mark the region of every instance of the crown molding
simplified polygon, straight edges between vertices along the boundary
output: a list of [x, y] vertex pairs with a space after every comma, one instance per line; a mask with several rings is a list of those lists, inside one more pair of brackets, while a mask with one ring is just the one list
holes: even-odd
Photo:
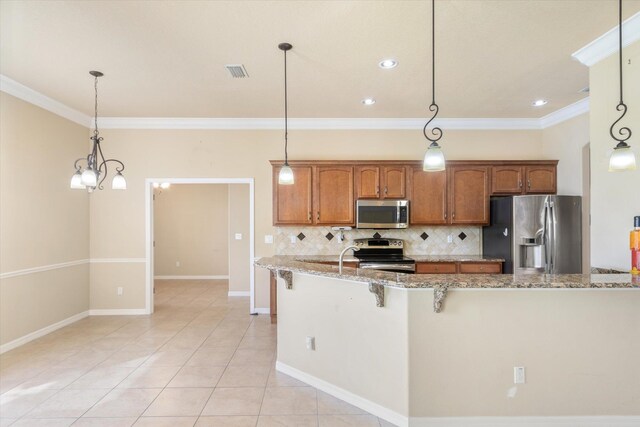
[[[102, 129], [175, 129], [182, 130], [186, 129], [233, 130], [281, 130], [283, 126], [283, 118], [145, 118], [105, 117], [100, 120]], [[289, 129], [306, 130], [411, 130], [422, 129], [425, 123], [426, 118], [299, 118], [289, 119]], [[536, 118], [444, 118], [434, 120], [434, 125], [449, 130], [505, 130], [540, 129], [540, 121]]]
[[[147, 118], [125, 117], [102, 117], [100, 121], [101, 129], [213, 130], [281, 130], [283, 126], [283, 118]], [[444, 118], [435, 120], [434, 125], [446, 130], [541, 130], [589, 111], [589, 102], [586, 98], [541, 118]], [[289, 129], [304, 130], [415, 130], [422, 129], [426, 119], [422, 118], [295, 118], [289, 120]], [[0, 90], [88, 128], [91, 128], [91, 117], [86, 115], [0, 74]]]
[[590, 108], [590, 101], [588, 97], [581, 100], [555, 111], [539, 119], [541, 128], [545, 129], [575, 117], [589, 112]]
[[[618, 25], [609, 31], [575, 52], [571, 56], [586, 66], [590, 67], [609, 56], [617, 52], [619, 48], [618, 31]], [[623, 22], [622, 26], [623, 36], [623, 48], [639, 40], [640, 40], [640, 11]]]
[[5, 76], [0, 73], [0, 91], [4, 92], [22, 100], [37, 106], [85, 127], [90, 127], [91, 118], [84, 114], [40, 93]]

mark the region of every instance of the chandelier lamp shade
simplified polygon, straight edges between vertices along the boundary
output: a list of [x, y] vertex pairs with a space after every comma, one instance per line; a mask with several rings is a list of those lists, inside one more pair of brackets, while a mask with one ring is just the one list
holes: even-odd
[[618, 7], [619, 17], [618, 36], [619, 42], [619, 94], [620, 98], [616, 110], [622, 113], [620, 116], [610, 127], [610, 135], [617, 143], [609, 160], [609, 172], [629, 170], [636, 170], [636, 160], [635, 155], [631, 148], [627, 143], [632, 134], [630, 127], [624, 127], [614, 130], [618, 123], [623, 119], [627, 112], [627, 106], [624, 102], [623, 97], [623, 77], [622, 54], [622, 0], [619, 0], [619, 9]]
[[70, 189], [85, 189], [89, 192], [93, 192], [96, 189], [103, 190], [102, 184], [107, 177], [108, 173], [108, 164], [112, 161], [115, 165], [115, 169], [116, 173], [112, 180], [112, 189], [117, 190], [125, 190], [127, 186], [126, 181], [122, 173], [125, 167], [123, 163], [116, 159], [105, 159], [101, 147], [101, 143], [103, 138], [99, 136], [98, 123], [98, 93], [97, 88], [98, 82], [98, 78], [103, 76], [103, 73], [99, 71], [91, 71], [88, 73], [94, 77], [95, 99], [95, 116], [93, 136], [91, 136], [92, 146], [91, 150], [87, 157], [80, 158], [75, 161], [74, 166], [76, 171], [71, 178]]
[[285, 161], [279, 172], [278, 181], [279, 185], [290, 185], [294, 184], [294, 176], [292, 168], [288, 165], [288, 116], [287, 69], [287, 51], [292, 50], [292, 45], [288, 43], [279, 43], [278, 48], [284, 52], [284, 125], [285, 133], [284, 131], [285, 149]]
[[428, 130], [430, 123], [438, 116], [439, 108], [435, 100], [435, 0], [432, 0], [432, 9], [431, 13], [432, 21], [432, 38], [432, 102], [429, 107], [429, 111], [433, 112], [433, 116], [428, 120], [423, 129], [423, 134], [430, 143], [425, 154], [423, 162], [423, 170], [429, 172], [445, 171], [445, 159], [443, 151], [438, 142], [442, 137], [443, 133], [440, 127], [435, 126]]

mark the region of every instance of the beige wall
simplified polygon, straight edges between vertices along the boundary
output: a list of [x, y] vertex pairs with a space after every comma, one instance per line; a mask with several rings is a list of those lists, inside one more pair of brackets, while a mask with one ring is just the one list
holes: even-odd
[[[252, 263], [250, 259], [250, 193], [248, 184], [229, 184], [229, 225], [228, 229], [229, 233], [229, 292], [249, 292], [250, 288], [250, 271]], [[243, 236], [241, 240], [236, 240], [235, 235], [239, 233]]]
[[558, 194], [567, 195], [583, 195], [583, 189], [582, 174], [583, 166], [589, 165], [583, 165], [582, 152], [583, 147], [589, 143], [589, 114], [586, 113], [543, 130], [542, 133], [542, 149], [544, 158], [559, 160], [557, 178], [557, 186]]
[[228, 241], [229, 219], [229, 193], [228, 184], [174, 184], [168, 190], [155, 190], [154, 213], [154, 262], [155, 276], [228, 276], [228, 262], [229, 254]]
[[[124, 161], [127, 166], [128, 191], [124, 192], [104, 192], [101, 197], [92, 199], [91, 212], [92, 231], [91, 240], [92, 258], [137, 258], [145, 256], [145, 178], [255, 178], [255, 204], [256, 256], [267, 256], [273, 253], [273, 245], [264, 244], [264, 235], [276, 235], [272, 222], [272, 199], [270, 159], [281, 159], [283, 155], [282, 131], [150, 130], [104, 130], [105, 148], [109, 154]], [[290, 131], [290, 159], [422, 159], [427, 145], [419, 130], [407, 131]], [[445, 134], [443, 145], [448, 159], [538, 159], [542, 157], [542, 131], [450, 131]], [[256, 307], [269, 307], [268, 273], [256, 270]], [[122, 279], [121, 267], [113, 263], [104, 267], [101, 286], [113, 286]], [[128, 306], [144, 307], [144, 297], [127, 302], [118, 300], [106, 301], [99, 306], [111, 305], [113, 309]], [[143, 280], [135, 283], [128, 281], [123, 286], [144, 288], [145, 284]], [[125, 295], [144, 295], [133, 289], [129, 292], [125, 288]], [[144, 277], [144, 264], [136, 264], [134, 268], [142, 270], [140, 277]]]
[[630, 270], [629, 232], [633, 227], [633, 217], [640, 214], [640, 42], [636, 42], [623, 50], [625, 102], [628, 106], [628, 111], [621, 125], [631, 127], [633, 134], [629, 142], [635, 152], [639, 170], [612, 173], [608, 172], [608, 159], [616, 143], [609, 134], [610, 125], [620, 116], [615, 107], [619, 101], [618, 54], [613, 55], [590, 68], [590, 101], [591, 107], [590, 122], [591, 159], [591, 266], [614, 268], [624, 270]]
[[[84, 260], [84, 264], [0, 279], [0, 344], [3, 344], [89, 309], [89, 196], [86, 191], [69, 189], [69, 182], [74, 171], [72, 162], [88, 153], [88, 129], [5, 93], [0, 92], [0, 273], [5, 274], [19, 270], [39, 268], [58, 264]], [[98, 199], [100, 192], [90, 196]]]

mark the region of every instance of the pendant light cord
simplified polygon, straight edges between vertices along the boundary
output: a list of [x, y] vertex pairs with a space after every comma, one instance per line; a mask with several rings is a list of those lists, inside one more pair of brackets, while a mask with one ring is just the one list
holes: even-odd
[[623, 75], [622, 66], [623, 62], [622, 51], [622, 0], [619, 0], [619, 67], [620, 89], [620, 104], [624, 104], [623, 99]]
[[432, 102], [429, 106], [429, 110], [434, 114], [423, 127], [423, 134], [427, 140], [431, 142], [430, 147], [438, 147], [437, 142], [441, 139], [443, 134], [442, 129], [436, 126], [430, 129], [427, 128], [437, 116], [439, 112], [439, 107], [435, 101], [435, 0], [432, 0]]
[[287, 81], [287, 52], [288, 51], [284, 50], [284, 71], [285, 91], [284, 89], [285, 95], [284, 105], [285, 115], [285, 165], [288, 165], [288, 104]]
[[95, 114], [94, 124], [95, 122], [94, 129], [94, 134], [97, 138], [99, 132], [98, 129], [98, 124], [97, 120], [98, 116], [98, 87], [97, 89], [98, 83], [98, 76], [95, 76], [94, 86], [95, 92], [95, 102], [94, 106]]
[[623, 66], [622, 43], [622, 0], [619, 0], [619, 68], [619, 77], [620, 97], [620, 101], [616, 108], [617, 111], [621, 112], [620, 117], [614, 121], [610, 128], [610, 134], [612, 138], [618, 142], [616, 148], [621, 148], [628, 147], [626, 141], [631, 137], [632, 133], [630, 127], [622, 127], [616, 130], [613, 130], [619, 122], [623, 119], [627, 112], [627, 107], [624, 103], [623, 98]]

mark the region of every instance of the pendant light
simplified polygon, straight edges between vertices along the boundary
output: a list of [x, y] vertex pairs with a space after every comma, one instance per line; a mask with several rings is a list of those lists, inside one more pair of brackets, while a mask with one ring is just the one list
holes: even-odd
[[284, 164], [280, 170], [278, 179], [278, 183], [282, 185], [290, 185], [294, 184], [294, 175], [292, 170], [288, 163], [288, 113], [287, 90], [287, 51], [292, 50], [292, 45], [288, 43], [279, 43], [278, 48], [284, 52], [284, 101], [285, 123], [285, 131], [284, 135], [285, 143], [285, 160]]
[[[94, 77], [95, 99], [95, 119], [93, 136], [90, 138], [93, 142], [91, 151], [86, 158], [80, 158], [76, 160], [74, 166], [76, 170], [71, 179], [70, 186], [71, 189], [85, 189], [91, 192], [97, 188], [102, 191], [102, 182], [106, 179], [108, 172], [108, 162], [113, 162], [119, 164], [116, 167], [116, 174], [112, 181], [112, 189], [119, 190], [126, 190], [126, 181], [122, 173], [124, 169], [124, 165], [121, 161], [114, 159], [105, 159], [100, 145], [103, 138], [99, 136], [99, 132], [97, 123], [98, 113], [98, 94], [97, 90], [98, 78], [103, 76], [103, 73], [99, 71], [91, 71], [88, 73]], [[83, 171], [79, 163], [84, 160], [87, 165]]]
[[428, 120], [423, 129], [423, 133], [425, 137], [430, 143], [423, 160], [423, 170], [428, 172], [445, 171], [445, 159], [441, 148], [438, 142], [442, 137], [443, 131], [438, 127], [427, 129], [430, 124], [436, 117], [439, 111], [439, 107], [435, 101], [435, 0], [432, 0], [432, 88], [432, 102], [429, 107], [429, 111], [433, 112], [433, 116]]
[[618, 137], [614, 132], [614, 128], [623, 118], [627, 112], [627, 106], [623, 100], [623, 78], [622, 55], [622, 0], [619, 0], [619, 73], [620, 97], [620, 101], [616, 108], [617, 111], [622, 112], [621, 116], [610, 126], [610, 134], [613, 139], [618, 142], [614, 149], [609, 161], [609, 172], [631, 170], [636, 170], [636, 162], [635, 155], [626, 141], [631, 137], [632, 133], [629, 127], [622, 127], [617, 130]]

